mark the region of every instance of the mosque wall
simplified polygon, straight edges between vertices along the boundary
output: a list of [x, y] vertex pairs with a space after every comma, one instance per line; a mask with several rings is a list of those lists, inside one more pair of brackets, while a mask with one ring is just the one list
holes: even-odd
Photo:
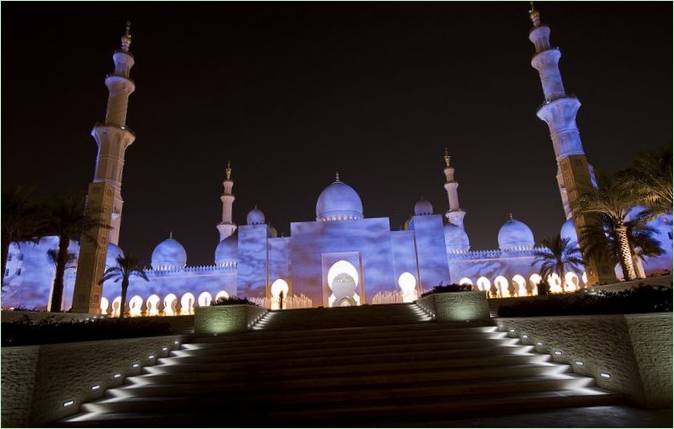
[[417, 268], [417, 260], [415, 250], [415, 242], [414, 231], [410, 230], [404, 230], [400, 231], [391, 231], [391, 242], [394, 260], [394, 271], [395, 285], [399, 287], [398, 280], [403, 273], [407, 272], [412, 274], [415, 278], [417, 282], [417, 292], [420, 292], [419, 276], [419, 272]]
[[264, 224], [258, 224], [256, 225], [243, 225], [238, 228], [238, 291], [239, 296], [252, 297], [265, 297], [266, 292], [267, 278], [268, 251], [267, 247], [268, 227]]
[[410, 223], [410, 227], [413, 231], [415, 240], [415, 247], [418, 259], [419, 273], [420, 277], [419, 282], [420, 286], [425, 289], [431, 289], [435, 286], [442, 284], [448, 284], [450, 279], [446, 253], [446, 246], [444, 236], [442, 215], [426, 215], [424, 216], [414, 216]]
[[295, 294], [304, 294], [313, 300], [314, 304], [324, 302], [322, 287], [326, 273], [323, 272], [323, 255], [352, 252], [357, 252], [360, 257], [357, 269], [360, 274], [359, 285], [362, 285], [366, 301], [378, 291], [395, 290], [395, 280], [393, 276], [393, 253], [391, 247], [389, 218], [370, 218], [356, 221], [302, 222], [291, 223], [291, 238], [289, 248], [290, 262], [290, 274]]
[[292, 279], [290, 278], [289, 259], [289, 248], [290, 238], [286, 237], [282, 237], [280, 238], [272, 238], [268, 239], [269, 257], [269, 282], [270, 286], [276, 279], [283, 279], [288, 283], [289, 289], [289, 294], [293, 294], [294, 292]]

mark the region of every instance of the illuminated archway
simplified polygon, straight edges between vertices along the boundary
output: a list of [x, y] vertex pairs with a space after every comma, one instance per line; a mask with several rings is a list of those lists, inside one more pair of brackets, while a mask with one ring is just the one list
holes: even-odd
[[469, 285], [473, 286], [473, 283], [471, 279], [467, 277], [463, 277], [459, 282], [460, 285]]
[[476, 283], [479, 290], [487, 292], [490, 292], [491, 284], [490, 280], [483, 276], [478, 278]]
[[147, 315], [150, 316], [157, 316], [159, 313], [159, 304], [161, 300], [159, 296], [155, 294], [148, 296], [146, 303]]
[[510, 295], [508, 288], [509, 285], [509, 281], [504, 276], [500, 275], [494, 279], [494, 284], [497, 288], [499, 292], [501, 297], [509, 297]]
[[177, 302], [177, 297], [175, 294], [171, 293], [165, 297], [163, 302], [164, 304], [164, 315], [168, 316], [172, 316], [176, 315], [177, 311], [176, 312]]
[[588, 285], [588, 280], [587, 273], [585, 272], [583, 272], [581, 277], [584, 287], [587, 287]]
[[113, 300], [112, 305], [112, 316], [114, 317], [118, 317], [120, 313], [121, 296], [118, 296]]
[[398, 280], [398, 284], [401, 290], [403, 302], [413, 302], [418, 298], [416, 288], [417, 283], [416, 279], [413, 274], [408, 272], [404, 272], [399, 276]]
[[525, 296], [529, 295], [526, 286], [527, 283], [525, 278], [521, 275], [518, 274], [514, 276], [513, 277], [512, 281], [517, 285], [518, 292], [518, 296]]
[[360, 305], [360, 300], [356, 291], [358, 284], [359, 276], [356, 267], [347, 261], [341, 260], [332, 265], [328, 271], [327, 278], [329, 287], [332, 292], [328, 300], [328, 306], [337, 306]]
[[194, 295], [188, 292], [184, 294], [181, 298], [180, 302], [181, 306], [180, 313], [182, 315], [189, 315], [193, 314], [193, 309], [195, 301]]
[[542, 277], [537, 273], [533, 273], [529, 278], [530, 285], [532, 290], [532, 295], [537, 295], [538, 293], [538, 287], [537, 285], [542, 281]]
[[108, 313], [109, 301], [104, 297], [101, 298], [100, 307], [100, 311], [102, 315], [107, 315]]
[[210, 306], [210, 305], [212, 301], [212, 296], [209, 292], [205, 291], [199, 295], [197, 302], [199, 307], [203, 307]]
[[580, 281], [577, 274], [573, 272], [567, 272], [565, 275], [565, 279], [566, 291], [570, 292], [574, 292], [580, 288]]
[[[289, 287], [288, 283], [283, 279], [278, 278], [274, 281], [271, 286], [271, 310], [281, 309], [282, 307], [286, 308], [286, 298], [288, 297]], [[283, 302], [281, 302], [281, 294], [283, 294]]]
[[142, 310], [143, 300], [141, 296], [137, 295], [134, 295], [129, 302], [129, 316], [132, 317], [137, 317], [142, 315]]
[[216, 303], [220, 298], [228, 299], [226, 298], [229, 298], [229, 294], [226, 291], [222, 290], [216, 294], [215, 299]]
[[547, 277], [547, 281], [550, 286], [550, 292], [553, 293], [559, 293], [563, 292], [562, 289], [562, 283], [560, 278], [558, 274], [557, 273], [553, 273]]

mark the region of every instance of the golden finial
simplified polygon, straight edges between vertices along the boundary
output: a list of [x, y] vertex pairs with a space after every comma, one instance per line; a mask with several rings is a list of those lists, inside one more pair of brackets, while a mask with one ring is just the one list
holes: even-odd
[[508, 216], [509, 218], [509, 220], [513, 220], [513, 216], [512, 212], [509, 212]]
[[539, 27], [541, 24], [540, 14], [538, 10], [535, 9], [533, 1], [530, 1], [530, 6], [529, 15], [534, 27]]
[[338, 182], [340, 182], [340, 178], [339, 173], [337, 170], [335, 176], [335, 181]]
[[226, 180], [230, 180], [231, 178], [231, 171], [232, 173], [231, 167], [231, 163], [228, 159], [226, 170]]
[[451, 167], [450, 166], [450, 156], [448, 152], [448, 150], [445, 146], [444, 153], [444, 160], [447, 168]]
[[131, 22], [130, 20], [126, 22], [125, 34], [122, 36], [121, 41], [121, 47], [122, 51], [127, 52], [128, 52], [132, 41], [132, 37], [130, 32]]
[[169, 237], [169, 239], [173, 239], [173, 234], [171, 230]]

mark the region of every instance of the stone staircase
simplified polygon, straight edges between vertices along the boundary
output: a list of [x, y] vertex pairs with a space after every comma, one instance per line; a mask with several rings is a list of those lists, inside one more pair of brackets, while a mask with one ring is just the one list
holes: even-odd
[[619, 396], [596, 388], [593, 379], [570, 374], [569, 366], [552, 362], [549, 355], [534, 354], [532, 346], [525, 346], [487, 324], [451, 324], [428, 322], [429, 316], [413, 303], [342, 308], [289, 310], [270, 313], [257, 324], [253, 332], [215, 337], [196, 337], [155, 366], [144, 368], [143, 375], [128, 377], [124, 386], [108, 390], [101, 400], [83, 405], [80, 414], [60, 422], [60, 426], [187, 426], [270, 426], [274, 427], [323, 426], [413, 426], [432, 421], [560, 408], [613, 404], [620, 400]]

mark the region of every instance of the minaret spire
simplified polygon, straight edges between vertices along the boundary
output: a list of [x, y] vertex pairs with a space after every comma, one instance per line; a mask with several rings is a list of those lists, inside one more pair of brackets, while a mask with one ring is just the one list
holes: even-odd
[[123, 203], [121, 195], [122, 176], [126, 149], [135, 141], [135, 135], [126, 125], [129, 95], [135, 91], [135, 83], [128, 77], [135, 61], [132, 55], [128, 52], [131, 43], [130, 24], [128, 21], [123, 37], [121, 49], [113, 54], [114, 72], [105, 77], [105, 83], [109, 92], [105, 122], [95, 124], [91, 133], [97, 144], [98, 152], [94, 177], [88, 188], [86, 213], [100, 222], [100, 226], [94, 227], [82, 236], [72, 308], [76, 312], [97, 314], [100, 310], [100, 303], [102, 288], [100, 280], [103, 276], [108, 243], [118, 244]]
[[464, 228], [463, 219], [466, 213], [460, 208], [457, 188], [460, 185], [455, 181], [454, 174], [454, 169], [450, 164], [450, 156], [447, 148], [445, 148], [443, 159], [444, 159], [445, 165], [444, 173], [446, 178], [445, 188], [448, 196], [449, 208], [445, 215], [449, 222], [463, 229]]
[[[560, 49], [550, 45], [550, 27], [541, 23], [540, 14], [532, 5], [529, 15], [534, 27], [529, 31], [529, 38], [535, 48], [535, 53], [531, 61], [532, 67], [538, 71], [545, 101], [537, 112], [537, 116], [547, 123], [552, 141], [558, 167], [557, 180], [564, 209], [567, 219], [574, 218], [579, 238], [581, 229], [586, 225], [598, 222], [594, 217], [574, 212], [575, 203], [581, 195], [591, 190], [595, 181], [592, 169], [586, 158], [576, 121], [576, 116], [581, 104], [577, 97], [566, 94], [558, 64], [561, 57]], [[611, 267], [594, 259], [587, 259], [586, 265], [589, 284], [595, 284], [599, 281], [610, 282], [615, 276]], [[585, 245], [581, 239], [581, 249]]]
[[222, 215], [221, 222], [215, 227], [218, 229], [221, 241], [233, 234], [237, 227], [232, 220], [232, 208], [235, 197], [232, 193], [233, 184], [231, 162], [227, 160], [227, 166], [225, 170], [225, 179], [223, 182], [223, 193], [220, 198], [222, 202]]
[[340, 178], [339, 171], [336, 171], [335, 176], [335, 182], [340, 182]]

